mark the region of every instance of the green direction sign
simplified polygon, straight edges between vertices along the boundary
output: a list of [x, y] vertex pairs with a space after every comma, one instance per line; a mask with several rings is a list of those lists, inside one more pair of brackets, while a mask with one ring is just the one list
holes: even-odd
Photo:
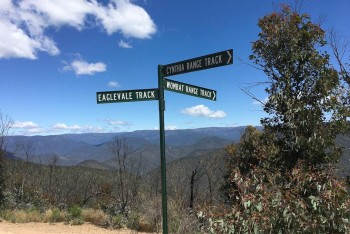
[[203, 98], [211, 100], [216, 101], [216, 91], [196, 86], [167, 79], [163, 79], [164, 81], [163, 83], [164, 89], [184, 94], [191, 95], [196, 97]]
[[115, 91], [97, 92], [96, 95], [97, 100], [97, 104], [110, 103], [123, 102], [144, 101], [154, 100], [158, 100], [158, 89], [140, 89], [138, 90], [131, 90]]
[[196, 71], [206, 69], [222, 66], [229, 65], [233, 63], [233, 49], [223, 51], [199, 57], [178, 62], [162, 66], [162, 76], [165, 77]]

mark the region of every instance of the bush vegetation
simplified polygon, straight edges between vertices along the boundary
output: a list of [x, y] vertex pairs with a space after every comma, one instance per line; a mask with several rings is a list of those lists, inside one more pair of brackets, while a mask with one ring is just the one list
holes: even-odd
[[[170, 233], [350, 233], [350, 204], [349, 187], [343, 179], [336, 176], [334, 166], [342, 152], [335, 140], [338, 135], [349, 132], [350, 103], [349, 92], [350, 82], [348, 64], [337, 59], [341, 68], [339, 73], [330, 63], [330, 55], [318, 50], [326, 45], [325, 33], [318, 24], [312, 23], [310, 17], [292, 10], [287, 6], [283, 6], [281, 12], [274, 12], [260, 19], [258, 24], [261, 29], [258, 40], [253, 43], [251, 61], [264, 72], [269, 80], [266, 91], [269, 96], [267, 102], [263, 104], [268, 117], [261, 120], [263, 131], [249, 126], [242, 135], [239, 142], [226, 147], [226, 151], [220, 150], [207, 152], [204, 156], [178, 160], [168, 164], [168, 225]], [[141, 162], [130, 160], [128, 156], [132, 150], [125, 139], [116, 138], [109, 146], [119, 167], [114, 171], [102, 170], [83, 167], [58, 167], [55, 155], [49, 166], [30, 163], [30, 149], [25, 160], [5, 160], [4, 145], [11, 121], [0, 113], [0, 217], [5, 220], [18, 223], [29, 222], [65, 222], [72, 225], [78, 225], [87, 222], [103, 227], [122, 228], [127, 227], [137, 231], [160, 233], [162, 228], [160, 175], [159, 170], [143, 173]], [[337, 58], [337, 43], [331, 43], [332, 48]], [[224, 155], [226, 155], [226, 169], [222, 168]]]
[[261, 29], [258, 40], [253, 43], [253, 55], [249, 58], [268, 76], [270, 86], [265, 89], [269, 97], [263, 108], [270, 115], [262, 120], [263, 132], [248, 126], [238, 144], [232, 144], [226, 148], [228, 169], [224, 191], [227, 203], [219, 210], [211, 208], [207, 211], [209, 231], [223, 233], [350, 233], [350, 198], [345, 181], [335, 175], [334, 166], [343, 151], [335, 142], [337, 135], [348, 132], [349, 102], [348, 90], [350, 81], [343, 71], [339, 73], [330, 65], [328, 53], [317, 50], [326, 44], [324, 31], [316, 24], [312, 23], [309, 16], [292, 10], [287, 6], [283, 6], [281, 12], [275, 12], [260, 19], [258, 24]]

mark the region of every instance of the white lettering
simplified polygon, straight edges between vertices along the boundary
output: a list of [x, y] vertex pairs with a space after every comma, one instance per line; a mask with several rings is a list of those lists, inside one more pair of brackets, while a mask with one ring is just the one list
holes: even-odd
[[132, 100], [132, 92], [128, 92], [130, 93], [121, 93], [121, 97], [120, 100]]
[[217, 56], [213, 56], [211, 57], [205, 58], [205, 66], [210, 66], [220, 64], [222, 63], [222, 55], [215, 55]]
[[198, 95], [198, 88], [186, 86], [186, 93], [195, 94], [193, 95]]
[[154, 99], [155, 98], [154, 91], [148, 91], [148, 98], [150, 98]]
[[109, 93], [105, 96], [107, 96], [107, 101], [112, 101], [111, 94]]
[[168, 81], [167, 80], [166, 87], [169, 89], [179, 91], [183, 91], [184, 87], [184, 85]]
[[174, 73], [183, 72], [184, 70], [184, 65], [182, 64], [175, 64], [177, 65], [170, 66], [166, 68], [166, 74], [169, 75]]
[[154, 91], [145, 91], [141, 92], [136, 92], [137, 99], [154, 99], [155, 97]]
[[210, 91], [202, 90], [201, 88], [200, 92], [201, 96], [205, 96], [206, 97], [211, 98], [212, 94], [212, 92]]
[[202, 59], [198, 59], [200, 60], [191, 61], [187, 63], [187, 70], [197, 69], [202, 67]]

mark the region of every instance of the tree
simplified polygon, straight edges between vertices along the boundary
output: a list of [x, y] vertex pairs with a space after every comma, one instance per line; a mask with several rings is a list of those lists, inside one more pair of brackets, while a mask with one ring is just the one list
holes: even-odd
[[24, 168], [18, 176], [16, 183], [19, 186], [15, 186], [14, 193], [15, 191], [15, 197], [19, 200], [17, 201], [21, 201], [25, 200], [27, 193], [26, 195], [27, 190], [30, 190], [30, 184], [31, 180], [29, 178], [30, 162], [35, 155], [37, 149], [37, 145], [33, 142], [27, 141], [28, 142], [23, 142], [18, 144], [17, 146], [18, 150], [22, 152], [25, 157], [25, 166]]
[[312, 23], [309, 16], [305, 14], [301, 15], [287, 6], [283, 6], [281, 12], [275, 12], [260, 19], [258, 24], [261, 29], [258, 40], [254, 42], [252, 47], [253, 53], [250, 58], [267, 76], [270, 82], [266, 90], [269, 96], [264, 109], [270, 116], [261, 120], [264, 129], [262, 132], [252, 127], [247, 127], [241, 137], [240, 142], [227, 147], [228, 171], [226, 175], [226, 185], [224, 189], [227, 197], [226, 209], [219, 210], [220, 216], [211, 220], [210, 228], [216, 232], [245, 233], [290, 233], [348, 233], [350, 228], [349, 222], [350, 212], [350, 197], [344, 182], [334, 175], [333, 163], [337, 161], [341, 153], [335, 142], [336, 136], [346, 130], [348, 116], [344, 96], [345, 73], [336, 71], [329, 62], [329, 54], [317, 50], [326, 44], [324, 31], [316, 24]]
[[338, 73], [342, 81], [338, 98], [342, 101], [343, 105], [343, 112], [345, 116], [350, 117], [350, 55], [348, 55], [348, 62], [346, 62], [346, 58], [343, 58], [347, 55], [345, 54], [350, 52], [349, 46], [350, 42], [344, 38], [343, 38], [332, 29], [329, 34], [329, 43], [331, 47], [339, 68], [339, 72]]
[[340, 180], [334, 174], [334, 168], [330, 165], [310, 165], [304, 161], [300, 160], [289, 170], [280, 170], [281, 165], [277, 165], [270, 157], [279, 155], [278, 149], [265, 133], [253, 127], [247, 127], [241, 138], [239, 143], [230, 145], [226, 148], [228, 164], [228, 172], [226, 176], [226, 185], [224, 189], [227, 199], [225, 205], [218, 208], [211, 208], [207, 213], [211, 219], [209, 223], [210, 230], [214, 233], [333, 233], [348, 233], [350, 226], [348, 220], [350, 213], [350, 198], [345, 185], [345, 181]]
[[11, 128], [13, 124], [12, 120], [7, 115], [3, 115], [0, 109], [0, 205], [4, 205], [5, 194], [4, 194], [6, 186], [5, 175], [5, 156], [6, 152], [5, 145], [7, 137]]
[[119, 209], [122, 214], [127, 214], [127, 208], [130, 204], [136, 197], [138, 193], [138, 189], [140, 185], [141, 179], [141, 174], [144, 168], [143, 167], [141, 155], [139, 159], [135, 158], [131, 158], [132, 148], [128, 143], [126, 138], [120, 138], [117, 135], [109, 145], [109, 149], [111, 153], [113, 153], [115, 160], [117, 164], [117, 173], [118, 189], [118, 193], [116, 199], [119, 203]]
[[253, 53], [250, 58], [267, 76], [270, 81], [270, 86], [265, 89], [269, 97], [263, 109], [271, 116], [260, 120], [266, 132], [270, 132], [278, 136], [275, 142], [280, 150], [278, 161], [287, 168], [291, 168], [300, 160], [313, 164], [317, 164], [338, 161], [341, 151], [335, 144], [335, 137], [345, 129], [346, 118], [342, 111], [342, 103], [338, 98], [340, 87], [340, 81], [337, 71], [329, 64], [329, 55], [325, 52], [321, 52], [317, 49], [326, 45], [325, 33], [318, 24], [313, 24], [307, 14], [301, 15], [285, 5], [280, 13], [275, 12], [260, 19], [258, 24], [261, 29], [258, 40], [253, 43], [252, 49]]

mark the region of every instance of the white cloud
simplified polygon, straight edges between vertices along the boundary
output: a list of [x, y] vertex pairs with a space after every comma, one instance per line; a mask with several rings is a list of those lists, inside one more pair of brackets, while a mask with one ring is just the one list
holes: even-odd
[[142, 8], [138, 6], [131, 3], [130, 0], [111, 0], [107, 7], [101, 7], [95, 8], [95, 14], [109, 35], [110, 34], [120, 31], [124, 36], [129, 37], [133, 37], [142, 39], [146, 38], [150, 38], [150, 36], [156, 32], [156, 27], [154, 23], [146, 11]]
[[119, 47], [124, 48], [132, 48], [132, 46], [128, 43], [122, 40], [120, 40], [119, 45]]
[[70, 64], [63, 67], [63, 70], [66, 71], [70, 71], [70, 70], [74, 71], [76, 75], [93, 75], [98, 72], [105, 72], [106, 70], [106, 66], [105, 64], [101, 62], [93, 63], [89, 63], [81, 59], [76, 59], [78, 60], [75, 60]]
[[76, 125], [69, 126], [63, 123], [57, 123], [52, 126], [53, 129], [66, 130], [80, 130], [81, 128], [80, 126]]
[[187, 108], [181, 111], [181, 113], [192, 116], [200, 116], [210, 118], [224, 118], [228, 115], [223, 111], [219, 110], [217, 111], [213, 111], [211, 110], [207, 107], [203, 105], [198, 105], [193, 107]]
[[30, 12], [29, 8], [36, 11], [31, 13], [34, 15], [40, 15], [45, 21], [47, 25], [42, 25], [48, 27], [46, 26], [52, 25], [57, 27], [67, 25], [80, 29], [84, 26], [87, 14], [91, 14], [98, 5], [96, 3], [83, 0], [28, 0], [22, 0], [20, 4], [21, 10], [28, 9], [28, 12]]
[[52, 129], [62, 131], [68, 131], [78, 133], [96, 132], [104, 132], [104, 129], [100, 127], [88, 126], [87, 125], [83, 126], [77, 125], [73, 125], [69, 126], [63, 123], [57, 123], [52, 126]]
[[[164, 127], [166, 131], [167, 130], [177, 130], [178, 129], [177, 126], [173, 125], [169, 125]], [[154, 127], [153, 130], [159, 130], [159, 127]]]
[[45, 131], [47, 130], [41, 127], [37, 124], [31, 121], [22, 121], [24, 122], [19, 121], [15, 121], [13, 125], [11, 127], [17, 130], [15, 132], [21, 135], [30, 135], [43, 133], [47, 132]]
[[169, 126], [165, 126], [165, 130], [175, 130], [178, 128], [174, 125], [167, 125]]
[[132, 125], [130, 122], [117, 120], [108, 119], [104, 120], [110, 125], [117, 126], [115, 125], [122, 126], [128, 126]]
[[59, 54], [59, 50], [51, 39], [45, 36], [41, 36], [33, 38], [28, 36], [24, 31], [11, 22], [1, 21], [0, 17], [0, 30], [2, 34], [0, 38], [0, 58], [22, 58], [35, 59], [37, 58], [36, 53], [38, 50], [47, 52], [51, 55], [55, 55]]
[[12, 126], [14, 128], [27, 128], [25, 129], [38, 128], [39, 126], [39, 125], [31, 121], [25, 121], [23, 122], [17, 121], [16, 120]]
[[110, 0], [109, 5], [104, 5], [96, 0], [20, 0], [16, 1], [8, 0], [0, 0], [0, 29], [1, 33], [0, 42], [0, 58], [21, 58], [36, 59], [39, 51], [45, 52], [51, 55], [58, 55], [60, 51], [56, 45], [55, 41], [46, 35], [46, 29], [50, 27], [59, 28], [65, 26], [69, 26], [81, 31], [85, 28], [94, 26], [104, 28], [108, 34], [120, 32], [126, 37], [141, 38], [139, 39], [150, 38], [156, 31], [156, 26], [146, 11], [142, 8], [130, 2], [130, 0]]
[[109, 87], [114, 87], [115, 88], [120, 87], [120, 84], [118, 82], [114, 81], [110, 81], [108, 84]]
[[24, 130], [26, 131], [22, 131], [22, 134], [25, 135], [40, 134], [45, 133], [46, 131], [46, 129], [42, 128], [31, 128], [29, 129]]

